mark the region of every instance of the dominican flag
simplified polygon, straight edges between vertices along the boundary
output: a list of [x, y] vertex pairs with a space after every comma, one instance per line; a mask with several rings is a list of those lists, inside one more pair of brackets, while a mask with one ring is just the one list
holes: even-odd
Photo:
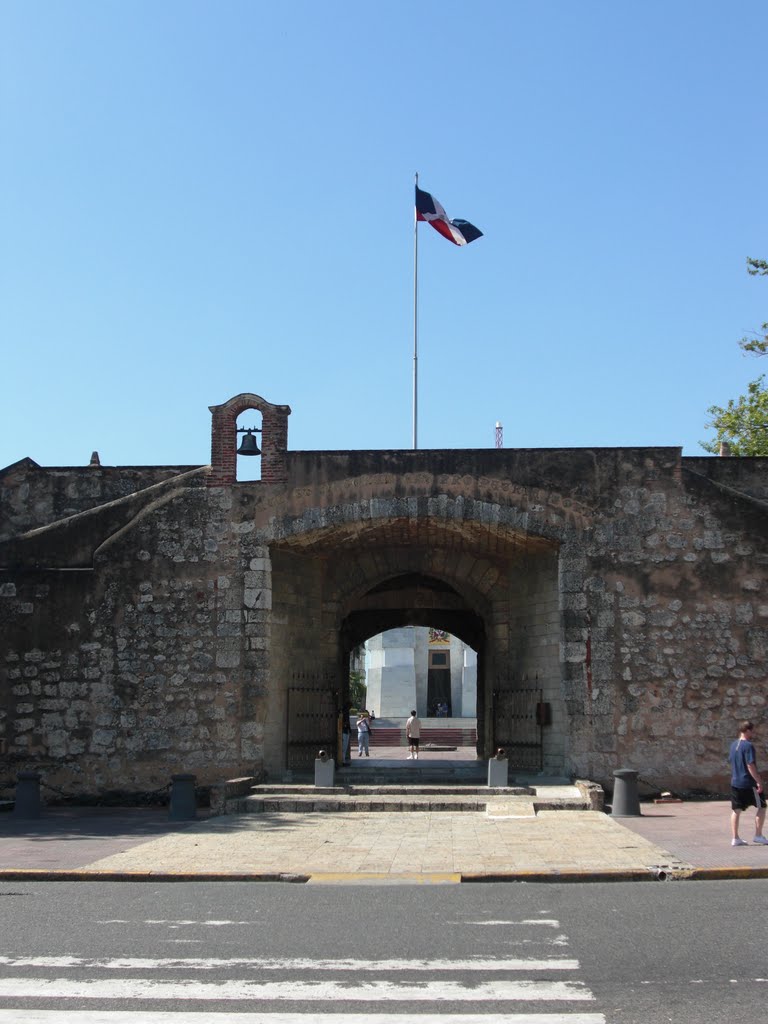
[[460, 246], [465, 245], [482, 236], [482, 232], [468, 221], [460, 219], [450, 220], [441, 204], [430, 194], [421, 190], [416, 186], [415, 193], [416, 217], [417, 221], [424, 221], [428, 223], [447, 239], [455, 244]]

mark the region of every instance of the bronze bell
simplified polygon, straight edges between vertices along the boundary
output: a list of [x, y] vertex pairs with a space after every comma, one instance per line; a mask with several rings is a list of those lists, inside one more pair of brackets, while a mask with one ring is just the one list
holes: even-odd
[[261, 455], [261, 451], [257, 444], [257, 440], [254, 435], [255, 429], [245, 429], [243, 438], [240, 446], [237, 450], [237, 455], [254, 456]]

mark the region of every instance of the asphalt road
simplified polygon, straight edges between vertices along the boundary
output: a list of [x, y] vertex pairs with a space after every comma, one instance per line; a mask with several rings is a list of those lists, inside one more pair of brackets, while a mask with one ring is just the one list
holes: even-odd
[[5, 883], [0, 891], [0, 1024], [177, 1024], [220, 1024], [234, 1020], [241, 1024], [337, 1024], [357, 1021], [444, 1024], [633, 1024], [714, 1024], [762, 1017], [768, 977], [762, 954], [767, 936], [763, 910], [768, 894], [768, 880], [718, 882], [341, 886], [234, 883]]

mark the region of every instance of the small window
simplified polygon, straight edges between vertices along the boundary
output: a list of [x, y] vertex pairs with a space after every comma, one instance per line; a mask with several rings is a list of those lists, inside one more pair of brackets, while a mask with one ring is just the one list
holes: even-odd
[[444, 652], [430, 651], [429, 657], [430, 667], [444, 667], [448, 665], [448, 652]]

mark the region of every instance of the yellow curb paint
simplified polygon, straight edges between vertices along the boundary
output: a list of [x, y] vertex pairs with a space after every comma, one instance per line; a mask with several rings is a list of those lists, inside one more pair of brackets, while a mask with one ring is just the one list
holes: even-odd
[[346, 884], [363, 883], [386, 884], [459, 884], [462, 880], [461, 873], [433, 872], [410, 872], [404, 873], [372, 872], [348, 872], [328, 873], [320, 872], [310, 874], [308, 884]]
[[728, 868], [694, 868], [687, 872], [685, 878], [693, 880], [745, 879], [761, 879], [768, 878], [768, 867], [757, 867], [740, 866]]

